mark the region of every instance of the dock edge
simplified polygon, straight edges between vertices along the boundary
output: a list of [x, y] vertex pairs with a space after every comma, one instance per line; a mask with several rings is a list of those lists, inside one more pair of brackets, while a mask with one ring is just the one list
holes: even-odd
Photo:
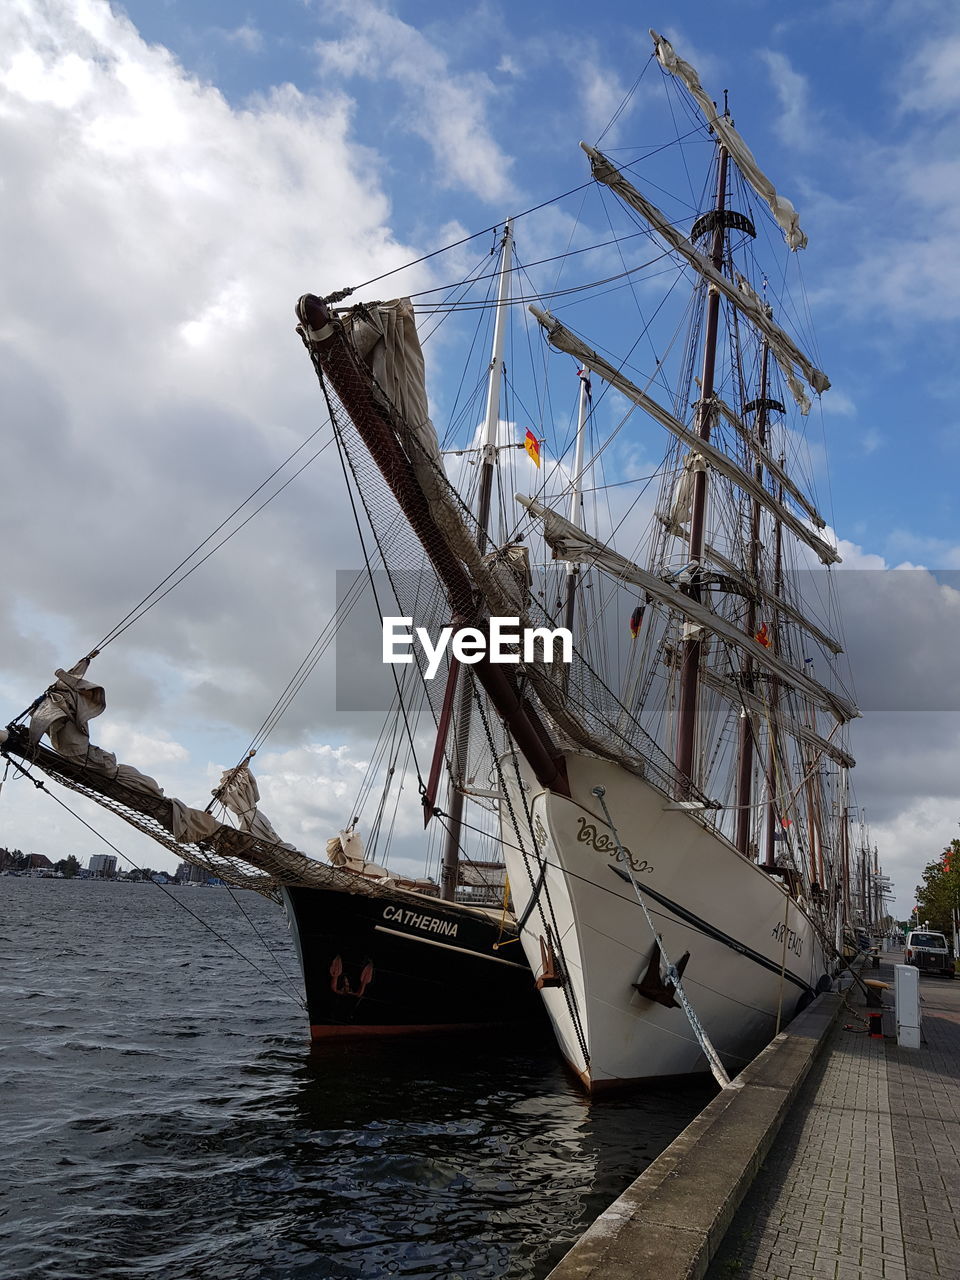
[[639, 1280], [647, 1276], [662, 1280], [702, 1280], [740, 1204], [761, 1167], [800, 1088], [840, 1015], [845, 993], [827, 992], [818, 997], [737, 1076], [734, 1087], [721, 1092], [593, 1223], [550, 1273], [546, 1280]]

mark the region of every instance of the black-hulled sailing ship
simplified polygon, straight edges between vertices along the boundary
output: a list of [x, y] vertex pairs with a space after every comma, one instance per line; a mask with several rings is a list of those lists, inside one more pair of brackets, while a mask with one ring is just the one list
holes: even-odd
[[[502, 859], [481, 854], [499, 848], [496, 833], [481, 831], [479, 844], [464, 824], [464, 782], [456, 753], [470, 722], [470, 688], [451, 679], [441, 708], [433, 758], [423, 797], [425, 817], [444, 823], [441, 882], [398, 874], [368, 857], [356, 818], [326, 843], [326, 864], [283, 842], [262, 810], [249, 756], [223, 776], [208, 810], [200, 811], [165, 796], [156, 781], [89, 742], [89, 722], [106, 708], [104, 688], [84, 678], [96, 651], [68, 671], [57, 671], [55, 683], [4, 733], [3, 753], [36, 766], [67, 786], [103, 804], [183, 858], [232, 885], [254, 889], [284, 903], [302, 968], [312, 1038], [476, 1031], [498, 1027], [539, 1028], [544, 1020], [535, 982], [519, 940], [519, 929], [508, 905], [508, 888]], [[510, 227], [502, 245], [499, 306], [488, 373], [484, 436], [493, 438], [498, 420], [503, 366], [503, 301], [509, 289]], [[479, 527], [485, 527], [489, 517], [496, 445], [480, 447]], [[379, 802], [382, 811], [398, 762], [394, 754]], [[436, 800], [446, 769], [449, 777], [445, 810]], [[387, 720], [411, 719], [396, 703]], [[479, 846], [481, 856], [470, 856], [471, 841]], [[40, 744], [46, 734], [54, 749]]]
[[[699, 140], [710, 147], [709, 198], [684, 229], [659, 210], [621, 169], [597, 148], [584, 146], [604, 215], [627, 219], [615, 240], [624, 271], [597, 273], [568, 290], [533, 287], [510, 298], [512, 226], [507, 224], [492, 293], [478, 302], [465, 288], [438, 299], [342, 305], [350, 291], [299, 300], [299, 331], [320, 380], [357, 510], [363, 512], [400, 613], [435, 636], [446, 626], [490, 633], [491, 618], [515, 618], [520, 628], [574, 632], [572, 662], [535, 655], [506, 665], [449, 658], [424, 686], [436, 731], [423, 815], [447, 831], [441, 894], [369, 866], [352, 824], [331, 845], [328, 866], [284, 844], [260, 813], [248, 759], [225, 776], [216, 798], [235, 814], [236, 827], [160, 796], [89, 746], [85, 723], [100, 695], [75, 668], [34, 708], [31, 731], [12, 725], [3, 750], [94, 796], [173, 849], [229, 879], [282, 894], [297, 934], [314, 1033], [452, 1027], [526, 1019], [532, 998], [542, 998], [563, 1056], [587, 1089], [709, 1070], [725, 1082], [832, 978], [849, 906], [846, 724], [859, 713], [836, 675], [841, 646], [830, 613], [829, 566], [840, 559], [799, 470], [804, 415], [830, 383], [791, 336], [756, 258], [758, 216], [776, 224], [791, 255], [806, 244], [796, 212], [759, 168], [726, 111], [720, 112], [667, 41], [652, 32], [661, 73], [700, 115]], [[417, 312], [448, 316], [480, 309], [495, 318], [484, 413], [474, 434], [476, 494], [469, 499], [446, 459], [428, 411]], [[690, 283], [684, 336], [669, 339], [677, 353], [671, 400], [652, 393], [667, 382], [666, 351], [654, 352], [652, 372], [635, 374], [637, 334], [605, 334], [604, 350], [572, 328], [595, 307], [610, 304], [612, 280], [638, 290], [648, 265], [668, 296]], [[665, 435], [654, 511], [645, 530], [590, 499], [614, 440], [631, 416]], [[541, 387], [503, 413], [504, 320], [525, 301], [558, 360], [540, 361]], [[466, 831], [491, 829], [508, 875], [510, 911], [456, 902]], [[490, 520], [493, 489], [522, 433], [537, 454], [534, 492], [499, 498], [497, 531]], [[559, 438], [548, 381], [576, 376], [576, 426], [541, 474], [538, 441]], [[595, 401], [607, 396], [623, 413], [603, 438]], [[629, 616], [630, 642], [610, 641], [608, 622]], [[637, 240], [652, 259], [627, 265]]]

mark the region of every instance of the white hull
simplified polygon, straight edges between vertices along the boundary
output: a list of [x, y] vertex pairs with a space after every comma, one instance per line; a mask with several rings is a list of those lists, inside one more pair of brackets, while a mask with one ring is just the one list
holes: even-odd
[[[518, 816], [530, 807], [540, 856], [523, 858], [504, 803], [501, 818], [504, 849], [517, 917], [522, 919], [534, 900], [523, 930], [523, 945], [535, 975], [542, 973], [541, 942], [551, 927], [567, 984], [542, 991], [562, 1053], [588, 1090], [630, 1081], [705, 1072], [709, 1066], [682, 1007], [668, 1008], [639, 994], [633, 985], [643, 980], [655, 943], [593, 789], [600, 786], [624, 847], [630, 851], [636, 880], [671, 962], [691, 952], [682, 983], [696, 1014], [732, 1077], [776, 1034], [778, 1011], [783, 1026], [832, 968], [810, 917], [779, 883], [688, 812], [668, 808], [668, 799], [640, 778], [607, 761], [580, 754], [566, 756], [572, 799], [545, 792], [522, 764], [525, 794], [516, 787], [514, 760], [505, 761], [504, 776], [514, 779], [509, 798]], [[536, 892], [544, 858], [548, 864], [541, 891]]]

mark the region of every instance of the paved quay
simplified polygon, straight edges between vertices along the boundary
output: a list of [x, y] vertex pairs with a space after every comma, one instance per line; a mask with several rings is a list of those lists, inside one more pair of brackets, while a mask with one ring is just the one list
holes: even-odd
[[[863, 1032], [864, 1002], [860, 988], [853, 988], [821, 1055], [808, 1076], [706, 1274], [708, 1280], [920, 1280], [960, 1277], [960, 980], [920, 976], [923, 1042], [917, 1051], [896, 1046], [893, 1016], [884, 1016], [885, 1039], [872, 1039]], [[862, 976], [893, 982], [893, 966], [903, 955], [890, 952], [878, 971], [867, 968]], [[892, 1005], [892, 991], [885, 993], [885, 1003]]]
[[[896, 1045], [892, 989], [885, 993], [884, 1039], [868, 1036], [864, 993], [856, 985], [843, 994], [822, 995], [740, 1074], [737, 1089], [722, 1091], [647, 1170], [596, 1221], [549, 1275], [548, 1280], [873, 1280], [960, 1279], [960, 980], [920, 977], [924, 1039], [919, 1050], [902, 1049]], [[893, 965], [903, 957], [891, 951], [878, 970], [864, 969], [863, 977], [893, 982]]]

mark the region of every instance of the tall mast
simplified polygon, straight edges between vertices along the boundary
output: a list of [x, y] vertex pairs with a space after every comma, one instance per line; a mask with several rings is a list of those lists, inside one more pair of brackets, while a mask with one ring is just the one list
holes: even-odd
[[[681, 663], [678, 719], [677, 768], [683, 777], [693, 780], [702, 639], [697, 635], [690, 635], [683, 643]], [[719, 320], [720, 294], [718, 289], [710, 286], [708, 293], [700, 401], [697, 413], [697, 432], [701, 439], [709, 440], [712, 422], [712, 404]], [[704, 554], [706, 503], [706, 470], [694, 471], [694, 485], [690, 524], [689, 549], [691, 563], [698, 567], [686, 591], [693, 599], [700, 601], [699, 567], [702, 563]], [[727, 150], [721, 144], [718, 148], [718, 169], [711, 259], [716, 272], [722, 269], [725, 241], [725, 224], [722, 216], [726, 202]]]
[[477, 514], [477, 520], [480, 530], [480, 551], [486, 550], [493, 480], [497, 454], [497, 440], [502, 382], [506, 311], [509, 304], [511, 287], [512, 219], [507, 218], [501, 248], [497, 306], [495, 313], [492, 351], [488, 376], [485, 420], [481, 448], [481, 467]]
[[[481, 551], [485, 551], [489, 540], [489, 525], [493, 480], [497, 457], [497, 439], [502, 383], [506, 311], [510, 297], [512, 242], [512, 219], [506, 219], [502, 243], [491, 358], [488, 373], [486, 407], [480, 455], [480, 478], [477, 510], [478, 540]], [[454, 725], [452, 769], [448, 781], [447, 808], [448, 816], [441, 874], [441, 899], [453, 901], [456, 893], [462, 834], [464, 797], [458, 784], [466, 767], [472, 709], [472, 681], [464, 680], [460, 685], [457, 712]], [[452, 657], [448, 675], [448, 689], [452, 701], [454, 687], [459, 678], [459, 663]], [[445, 745], [438, 730], [437, 753], [442, 752]], [[447, 725], [443, 724], [441, 729], [445, 738]]]
[[[775, 675], [770, 686], [769, 738], [768, 749], [768, 785], [765, 866], [773, 869], [776, 865], [775, 838], [777, 834], [778, 815], [777, 810], [777, 785], [781, 770], [779, 755], [779, 737], [777, 727], [777, 713], [780, 695], [780, 685]], [[778, 520], [774, 530], [774, 571], [773, 594], [778, 598], [783, 591], [782, 526]], [[771, 620], [770, 636], [774, 653], [780, 653], [779, 615], [775, 612]]]
[[[578, 408], [578, 422], [575, 446], [569, 512], [568, 518], [572, 524], [580, 526], [580, 506], [582, 486], [582, 475], [586, 424], [591, 408], [591, 387], [589, 373], [585, 368], [579, 371], [580, 382]], [[564, 626], [572, 632], [573, 626], [576, 591], [580, 569], [578, 564], [567, 560], [566, 569], [566, 586]]]
[[[752, 824], [754, 736], [752, 719], [745, 710], [740, 718], [735, 845], [742, 854], [748, 854]], [[767, 399], [769, 345], [764, 341], [761, 364], [759, 398], [753, 403], [757, 410], [756, 429], [758, 442], [762, 449], [766, 446], [766, 419], [770, 403]], [[760, 553], [761, 504], [755, 497], [751, 504], [748, 557], [748, 566], [751, 580], [759, 581]], [[751, 636], [756, 634], [758, 622], [755, 597], [751, 596], [747, 606], [746, 632]], [[743, 686], [751, 693], [754, 685], [753, 660], [748, 658], [743, 665]], [[763, 464], [758, 458], [755, 469], [755, 476], [759, 484], [763, 479]]]
[[841, 769], [840, 790], [840, 808], [841, 818], [840, 825], [842, 892], [843, 904], [842, 908], [843, 924], [852, 925], [851, 889], [850, 882], [848, 791], [848, 778], [846, 769]]

